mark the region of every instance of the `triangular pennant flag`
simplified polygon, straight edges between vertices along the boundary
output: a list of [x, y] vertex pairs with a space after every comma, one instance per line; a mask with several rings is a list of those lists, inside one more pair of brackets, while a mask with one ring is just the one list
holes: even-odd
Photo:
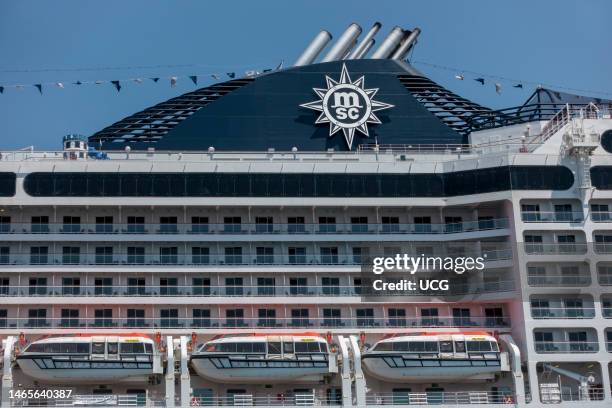
[[78, 80], [72, 84], [76, 85], [82, 85], [82, 82], [79, 80]]
[[457, 74], [459, 75], [455, 75], [455, 78], [459, 80], [464, 80], [464, 75], [462, 74]]
[[265, 69], [264, 68], [263, 73], [271, 72], [273, 70], [271, 69]]
[[93, 83], [97, 84], [101, 84], [105, 82], [101, 80], [97, 80]]
[[483, 78], [475, 78], [477, 79], [473, 79], [476, 81], [480, 83], [482, 84], [480, 85], [484, 85], [485, 81], [485, 79]]
[[501, 94], [502, 89], [502, 85], [499, 83], [495, 83], [495, 87], [496, 93]]
[[520, 83], [513, 86], [515, 88], [521, 88], [522, 90], [523, 86], [521, 83]]
[[246, 76], [252, 76], [256, 75], [256, 71], [250, 70], [245, 72]]
[[56, 85], [57, 87], [62, 89], [64, 88], [64, 84], [61, 82], [57, 82]]
[[110, 81], [114, 86], [116, 88], [117, 92], [119, 92], [121, 88], [120, 81], [118, 80], [113, 80], [111, 81]]
[[149, 78], [154, 82], [159, 82], [157, 81], [161, 78], [158, 77], [154, 77], [156, 78]]
[[34, 84], [34, 87], [36, 87], [41, 95], [42, 95], [42, 84]]
[[219, 80], [219, 76], [216, 74], [211, 74], [211, 77], [216, 80]]
[[189, 76], [189, 77], [192, 81], [195, 84], [193, 85], [197, 85], [197, 83], [198, 77], [194, 75], [193, 76]]
[[276, 66], [275, 70], [279, 70], [283, 68], [284, 60], [281, 60], [279, 64]]
[[177, 78], [178, 77], [174, 76], [170, 78], [170, 81], [171, 87], [175, 87], [177, 82]]
[[136, 83], [140, 84], [144, 81], [140, 78], [135, 78], [132, 80]]
[[235, 78], [235, 72], [229, 72], [226, 74], [229, 78], [233, 78], [231, 79]]
[[0, 86], [0, 94], [3, 94], [4, 90], [4, 87], [2, 86]]

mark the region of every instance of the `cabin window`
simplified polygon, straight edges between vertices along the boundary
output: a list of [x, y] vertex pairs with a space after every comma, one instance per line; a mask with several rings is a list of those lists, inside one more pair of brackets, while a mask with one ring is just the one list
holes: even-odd
[[104, 354], [105, 352], [105, 343], [103, 342], [95, 342], [93, 343], [92, 344], [92, 354]]
[[453, 342], [451, 341], [441, 341], [440, 344], [440, 352], [443, 353], [453, 353]]

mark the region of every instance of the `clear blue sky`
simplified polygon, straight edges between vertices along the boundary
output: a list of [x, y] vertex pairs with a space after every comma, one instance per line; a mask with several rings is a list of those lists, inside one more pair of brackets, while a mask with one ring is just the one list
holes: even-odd
[[[0, 0], [0, 85], [61, 81], [66, 84], [65, 90], [47, 86], [42, 97], [35, 88], [7, 89], [0, 97], [0, 150], [34, 145], [38, 148], [59, 149], [61, 137], [68, 133], [90, 134], [123, 117], [168, 98], [195, 89], [188, 79], [181, 79], [173, 89], [164, 78], [157, 84], [145, 80], [144, 84], [126, 83], [119, 95], [110, 84], [77, 87], [69, 84], [77, 80], [106, 80], [141, 77], [220, 73], [274, 67], [282, 59], [290, 65], [319, 29], [326, 29], [337, 37], [350, 22], [357, 22], [367, 30], [376, 19], [383, 24], [382, 34], [386, 34], [393, 26], [420, 27], [423, 31], [414, 54], [414, 60], [535, 82], [610, 93], [598, 96], [612, 98], [612, 1], [538, 1], [534, 0], [490, 1], [406, 1], [364, 0], [186, 1], [18, 1]], [[491, 107], [507, 107], [522, 103], [534, 87], [527, 84], [524, 90], [515, 90], [506, 82], [502, 95], [497, 95], [491, 84], [482, 88], [467, 75], [464, 82], [454, 80], [454, 73], [414, 64], [433, 79], [466, 97]], [[191, 67], [147, 68], [155, 65], [195, 65]], [[204, 86], [214, 81], [208, 76], [200, 79]], [[101, 67], [125, 67], [111, 70], [88, 70]]]

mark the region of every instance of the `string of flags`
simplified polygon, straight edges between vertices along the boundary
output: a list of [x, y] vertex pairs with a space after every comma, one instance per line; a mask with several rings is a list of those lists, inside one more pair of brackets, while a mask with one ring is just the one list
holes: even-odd
[[544, 86], [549, 88], [566, 90], [572, 92], [576, 92], [586, 94], [593, 94], [612, 95], [612, 92], [606, 92], [574, 88], [551, 84], [547, 84], [504, 77], [503, 76], [489, 75], [477, 72], [465, 70], [447, 66], [420, 61], [411, 61], [411, 63], [424, 65], [433, 68], [441, 70], [450, 71], [454, 73], [454, 79], [464, 81], [466, 78], [466, 73], [469, 73], [474, 81], [479, 83], [481, 86], [485, 86], [489, 82], [493, 84], [496, 93], [501, 95], [503, 88], [503, 84], [511, 84], [511, 87], [517, 89], [524, 89], [524, 85], [531, 85], [535, 87], [539, 87]]
[[[209, 77], [216, 81], [223, 79], [223, 74], [217, 73], [208, 73], [204, 74], [180, 76], [174, 75], [166, 78], [160, 77], [139, 77], [122, 79], [104, 80], [96, 80], [84, 81], [78, 80], [69, 83], [65, 82], [43, 82], [35, 83], [30, 85], [20, 84], [0, 85], [0, 94], [4, 94], [4, 91], [10, 88], [18, 90], [22, 90], [28, 87], [33, 87], [38, 91], [40, 95], [43, 95], [43, 90], [48, 87], [55, 87], [60, 89], [64, 89], [69, 85], [77, 86], [92, 85], [111, 84], [117, 92], [120, 92], [124, 85], [128, 83], [142, 84], [147, 80], [157, 83], [162, 79], [168, 79], [171, 88], [175, 88], [181, 78], [189, 79], [196, 87], [200, 79]], [[249, 70], [245, 72], [246, 78], [273, 71], [273, 69], [269, 68], [261, 71], [253, 70]], [[235, 79], [238, 73], [234, 72], [226, 72], [225, 76], [230, 79]], [[274, 70], [280, 70], [283, 66], [283, 61], [281, 61]]]

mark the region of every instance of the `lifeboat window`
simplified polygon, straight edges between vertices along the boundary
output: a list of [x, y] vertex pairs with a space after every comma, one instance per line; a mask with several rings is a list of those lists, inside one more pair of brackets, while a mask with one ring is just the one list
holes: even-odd
[[455, 351], [458, 353], [465, 353], [465, 342], [463, 341], [456, 341], [455, 344]]
[[[120, 346], [120, 350], [121, 354], [144, 354], [144, 344], [142, 343], [121, 343]], [[110, 348], [112, 344], [116, 344], [114, 343], [109, 343], [109, 353], [113, 353]]]
[[145, 343], [145, 353], [148, 354], [153, 354], [153, 351], [152, 344], [148, 343]]
[[261, 342], [257, 343], [253, 343], [253, 352], [256, 353], [265, 353], [266, 351], [265, 347], [265, 343]]
[[95, 342], [93, 343], [92, 344], [92, 354], [104, 354], [105, 352], [105, 343], [103, 342]]
[[293, 354], [294, 352], [294, 343], [292, 342], [283, 342], [283, 352], [286, 354]]
[[321, 342], [320, 341], [319, 345], [321, 353], [327, 353], [328, 351], [327, 347], [327, 343]]
[[281, 343], [279, 342], [269, 342], [268, 345], [268, 354], [281, 354]]
[[492, 342], [494, 341], [490, 342], [492, 352], [493, 351], [498, 352], [499, 350], [499, 348], [497, 342]]
[[114, 342], [112, 343], [108, 343], [108, 353], [111, 354], [117, 354], [118, 352], [118, 343]]
[[236, 343], [220, 343], [222, 344], [218, 344], [218, 350], [222, 352], [226, 352], [230, 353], [232, 352], [236, 352]]
[[451, 341], [440, 341], [440, 352], [443, 353], [453, 353], [453, 342]]
[[[383, 342], [378, 344], [377, 344], [375, 348], [373, 349], [376, 351], [392, 351], [392, 349], [394, 345], [398, 345], [398, 343], [395, 343]], [[407, 343], [403, 343], [406, 344], [407, 346]]]
[[34, 344], [30, 344], [24, 351], [25, 352], [40, 353], [44, 352], [44, 344], [38, 343], [32, 343]]
[[252, 343], [237, 343], [236, 346], [236, 351], [240, 353], [252, 353], [254, 348], [254, 344]]
[[486, 341], [469, 341], [468, 340], [467, 345], [468, 352], [490, 352], [491, 350], [491, 346], [490, 342]]

